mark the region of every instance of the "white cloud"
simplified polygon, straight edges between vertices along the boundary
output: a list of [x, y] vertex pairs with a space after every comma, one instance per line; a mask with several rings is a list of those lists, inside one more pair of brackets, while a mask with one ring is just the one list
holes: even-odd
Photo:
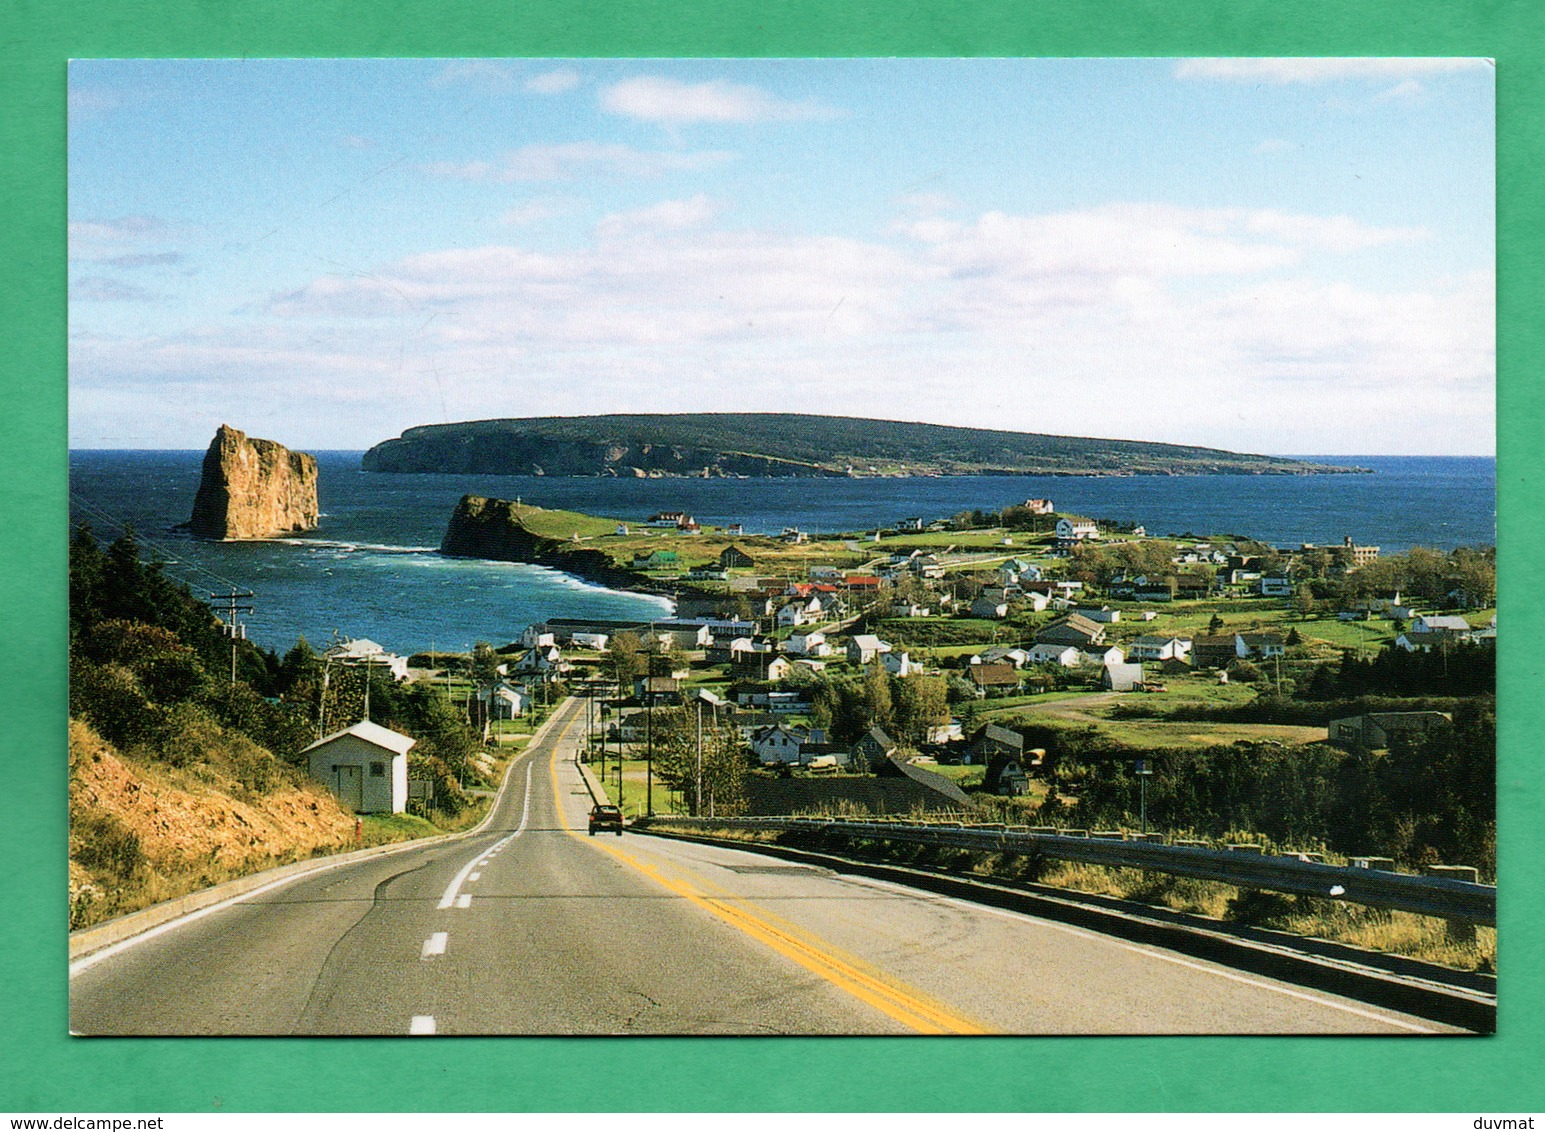
[[503, 64], [487, 59], [471, 59], [452, 62], [429, 80], [429, 86], [439, 89], [455, 86], [469, 86], [485, 93], [495, 94], [508, 92], [515, 89], [516, 81], [512, 73]]
[[168, 232], [169, 226], [166, 221], [158, 217], [146, 215], [133, 215], [115, 218], [69, 221], [68, 236], [71, 242], [80, 241], [122, 243], [157, 237]]
[[444, 162], [425, 165], [423, 169], [433, 175], [463, 180], [511, 182], [562, 181], [592, 175], [632, 178], [655, 178], [669, 173], [705, 169], [733, 160], [734, 154], [722, 151], [641, 150], [624, 144], [580, 141], [567, 143], [533, 144], [506, 153], [496, 162], [480, 160], [460, 164]]
[[158, 301], [162, 296], [138, 285], [98, 276], [85, 276], [70, 280], [69, 293], [71, 301], [102, 302], [127, 302], [144, 303]]
[[1478, 58], [1396, 57], [1299, 57], [1295, 58], [1195, 58], [1179, 60], [1174, 73], [1179, 79], [1206, 79], [1284, 84], [1314, 84], [1346, 79], [1387, 80], [1476, 69], [1489, 65], [1488, 60]]
[[835, 117], [836, 111], [813, 101], [789, 102], [755, 86], [717, 81], [691, 84], [656, 76], [641, 76], [616, 83], [602, 92], [600, 100], [603, 108], [613, 113], [669, 125], [697, 122], [736, 123], [783, 120], [803, 120]]
[[72, 341], [72, 365], [130, 380], [208, 381], [209, 372], [304, 400], [336, 387], [340, 404], [367, 404], [362, 388], [427, 421], [444, 417], [425, 389], [445, 390], [450, 415], [735, 409], [843, 412], [1078, 434], [1121, 435], [1274, 451], [1398, 450], [1435, 419], [1469, 451], [1488, 444], [1493, 355], [1491, 274], [1384, 290], [1337, 281], [1333, 260], [1421, 237], [1415, 230], [1276, 211], [1125, 204], [1043, 215], [984, 214], [968, 220], [914, 219], [883, 241], [715, 226], [713, 200], [700, 194], [611, 215], [596, 226], [594, 244], [548, 251], [510, 245], [447, 249], [399, 259], [367, 274], [322, 276], [271, 300], [254, 319], [189, 335], [117, 341]]
[[1297, 148], [1295, 144], [1285, 139], [1277, 138], [1270, 138], [1262, 141], [1255, 146], [1253, 152], [1257, 154], [1266, 155], [1276, 154], [1290, 151]]
[[569, 69], [558, 69], [530, 77], [524, 84], [524, 88], [530, 92], [548, 95], [564, 93], [579, 87], [581, 79], [577, 71]]
[[700, 193], [690, 198], [664, 201], [643, 208], [612, 214], [602, 219], [597, 226], [598, 235], [615, 238], [639, 232], [664, 231], [679, 231], [700, 227], [712, 219], [717, 210], [706, 195]]
[[563, 215], [571, 211], [575, 203], [568, 198], [548, 196], [529, 198], [519, 202], [500, 216], [500, 221], [505, 224], [518, 227], [526, 226]]

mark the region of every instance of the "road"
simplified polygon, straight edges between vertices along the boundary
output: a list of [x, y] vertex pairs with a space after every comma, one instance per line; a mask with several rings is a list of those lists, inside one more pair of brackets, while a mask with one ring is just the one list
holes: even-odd
[[389, 1034], [1416, 1033], [1443, 1031], [1438, 1024], [1025, 916], [749, 853], [635, 835], [586, 837], [587, 792], [570, 759], [583, 730], [583, 703], [562, 707], [548, 735], [515, 761], [487, 828], [464, 839], [352, 863], [252, 894], [210, 913], [83, 959], [72, 966], [71, 1027], [77, 1034]]

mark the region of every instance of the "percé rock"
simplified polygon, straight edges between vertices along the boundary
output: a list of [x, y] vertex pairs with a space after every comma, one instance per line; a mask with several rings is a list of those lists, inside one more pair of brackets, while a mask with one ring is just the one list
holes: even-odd
[[242, 432], [222, 423], [206, 453], [200, 482], [188, 528], [196, 536], [209, 539], [260, 539], [315, 529], [318, 524], [317, 465], [313, 455], [291, 451], [275, 441], [248, 437]]
[[674, 595], [677, 588], [616, 564], [608, 554], [535, 533], [520, 519], [518, 502], [465, 494], [455, 507], [439, 550], [444, 556], [528, 563], [552, 568], [600, 585], [637, 592]]

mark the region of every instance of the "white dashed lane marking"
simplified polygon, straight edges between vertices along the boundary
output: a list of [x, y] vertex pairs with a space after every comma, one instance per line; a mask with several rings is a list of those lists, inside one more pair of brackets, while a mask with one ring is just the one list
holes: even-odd
[[421, 1015], [412, 1017], [409, 1031], [409, 1035], [436, 1035], [436, 1024], [433, 1016]]
[[445, 953], [449, 933], [443, 932], [435, 932], [424, 942], [421, 955], [425, 959]]

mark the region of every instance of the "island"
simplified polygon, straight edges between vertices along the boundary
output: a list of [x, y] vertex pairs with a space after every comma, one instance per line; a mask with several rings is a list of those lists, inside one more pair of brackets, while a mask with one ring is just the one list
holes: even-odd
[[1365, 469], [1208, 448], [1139, 441], [1086, 438], [862, 418], [786, 413], [694, 413], [686, 414], [635, 414], [497, 419], [413, 427], [365, 452], [361, 464], [366, 472], [592, 476], [803, 477], [955, 475], [1174, 475], [1362, 473]]
[[187, 528], [194, 536], [214, 540], [263, 539], [315, 529], [318, 523], [317, 462], [312, 455], [292, 451], [275, 441], [248, 437], [245, 433], [222, 423], [205, 454], [199, 486]]

